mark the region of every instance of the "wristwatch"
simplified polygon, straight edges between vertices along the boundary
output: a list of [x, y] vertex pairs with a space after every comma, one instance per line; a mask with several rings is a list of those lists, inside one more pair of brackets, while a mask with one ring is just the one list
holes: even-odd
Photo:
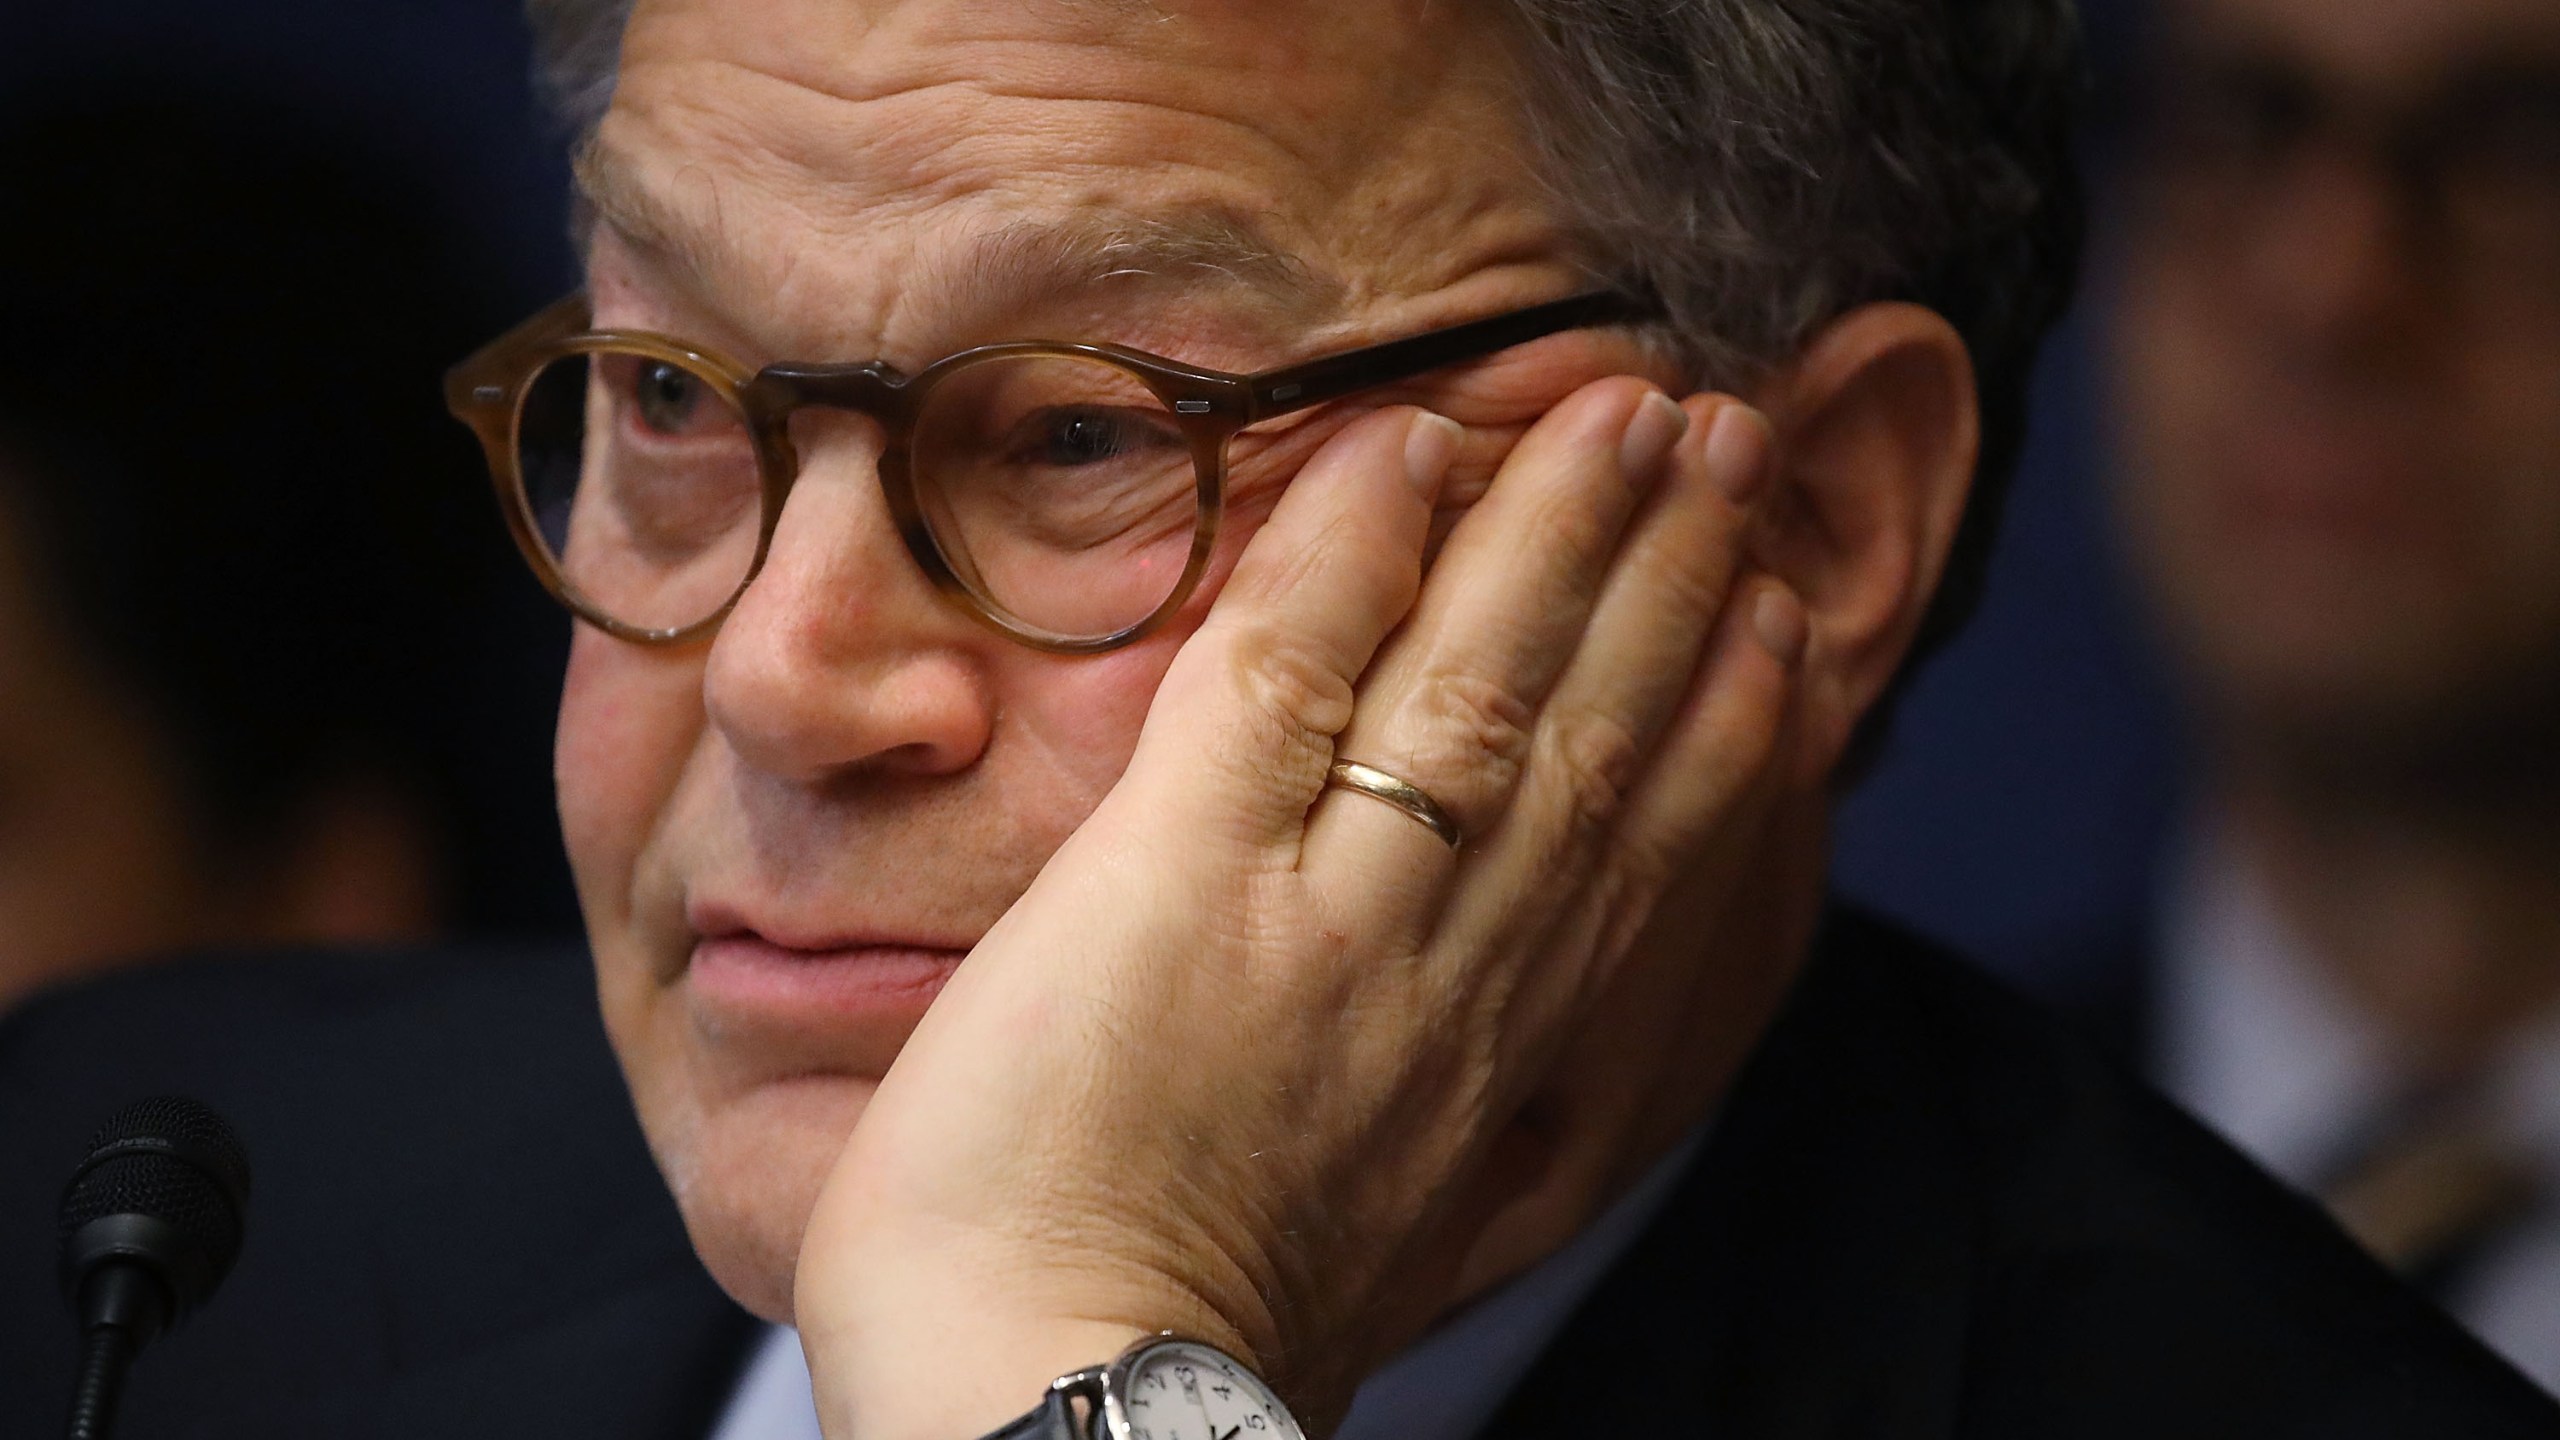
[[1109, 1364], [1060, 1376], [1037, 1407], [985, 1440], [1306, 1440], [1300, 1426], [1270, 1388], [1245, 1365], [1212, 1346], [1167, 1335], [1140, 1341]]

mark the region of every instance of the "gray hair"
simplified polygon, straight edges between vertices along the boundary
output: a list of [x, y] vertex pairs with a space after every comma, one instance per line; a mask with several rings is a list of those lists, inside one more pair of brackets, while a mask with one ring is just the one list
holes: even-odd
[[[1579, 232], [1584, 262], [1609, 282], [1661, 303], [1672, 343], [1698, 380], [1734, 387], [1796, 351], [1831, 319], [1866, 301], [1905, 298], [1942, 313], [1966, 340], [1979, 377], [1984, 446], [1976, 493], [1919, 643], [1930, 649], [1960, 625], [1977, 603], [2004, 489], [2024, 438], [2028, 376], [2040, 338], [2069, 299], [2083, 226], [2070, 132], [2083, 69], [2073, 0], [1500, 0], [1523, 38], [1527, 120], [1561, 211]], [[568, 124], [589, 131], [610, 101], [620, 36], [633, 0], [529, 0], [545, 91]]]

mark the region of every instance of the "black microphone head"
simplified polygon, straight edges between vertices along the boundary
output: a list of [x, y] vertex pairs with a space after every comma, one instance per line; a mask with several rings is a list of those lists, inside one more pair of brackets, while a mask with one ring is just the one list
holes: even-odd
[[148, 1272], [162, 1295], [164, 1314], [141, 1328], [153, 1331], [174, 1323], [208, 1298], [239, 1256], [251, 1179], [246, 1152], [231, 1127], [210, 1107], [180, 1096], [139, 1100], [116, 1113], [100, 1130], [65, 1188], [59, 1213], [60, 1267], [66, 1302], [90, 1325], [101, 1318], [84, 1313], [99, 1304], [88, 1281], [102, 1268], [119, 1263]]

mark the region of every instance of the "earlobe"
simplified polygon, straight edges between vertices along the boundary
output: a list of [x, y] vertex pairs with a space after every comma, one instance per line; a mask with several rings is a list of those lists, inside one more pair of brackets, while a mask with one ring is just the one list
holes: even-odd
[[1755, 560], [1803, 598], [1811, 633], [1804, 665], [1805, 766], [1826, 774], [1903, 661], [1937, 585], [1966, 506], [1979, 449], [1979, 419], [1971, 359], [1960, 336], [1942, 316], [1914, 304], [1877, 302], [1837, 318], [1756, 394], [1776, 430], [1775, 485], [1754, 541]]

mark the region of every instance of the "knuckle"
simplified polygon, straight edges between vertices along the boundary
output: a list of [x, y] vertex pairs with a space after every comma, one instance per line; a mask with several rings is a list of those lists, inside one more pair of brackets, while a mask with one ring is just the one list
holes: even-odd
[[1603, 714], [1588, 714], [1560, 721], [1549, 728], [1549, 768], [1557, 784], [1565, 823], [1576, 840], [1607, 831], [1618, 816], [1641, 775], [1645, 750], [1638, 736], [1619, 718]]
[[1604, 947], [1614, 953], [1626, 949], [1652, 913], [1654, 901], [1665, 891], [1677, 873], [1681, 857], [1665, 837], [1657, 832], [1623, 837], [1614, 850], [1608, 870], [1612, 902], [1605, 911]]
[[1479, 675], [1467, 673], [1442, 673], [1429, 680], [1421, 707], [1428, 733], [1450, 753], [1455, 773], [1481, 775], [1496, 791], [1508, 791], [1530, 751], [1535, 723], [1535, 710], [1508, 687]]
[[1349, 724], [1354, 702], [1353, 686], [1323, 647], [1305, 636], [1274, 626], [1249, 626], [1234, 634], [1225, 650], [1233, 690], [1241, 699], [1250, 724], [1283, 744], [1312, 751], [1328, 750], [1332, 738]]
[[1702, 625], [1721, 610], [1733, 588], [1734, 567], [1726, 550], [1711, 544], [1684, 548], [1673, 562], [1662, 566], [1650, 575], [1658, 606], [1685, 627]]

